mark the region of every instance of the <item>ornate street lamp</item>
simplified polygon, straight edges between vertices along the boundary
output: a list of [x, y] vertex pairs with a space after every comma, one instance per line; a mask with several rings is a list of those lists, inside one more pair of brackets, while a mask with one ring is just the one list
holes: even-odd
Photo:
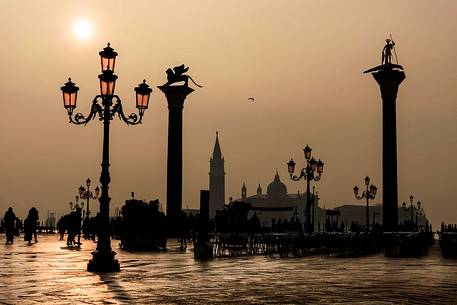
[[88, 178], [86, 181], [87, 190], [84, 186], [81, 185], [78, 190], [79, 192], [79, 198], [84, 200], [85, 198], [86, 202], [86, 209], [85, 218], [89, 218], [90, 214], [90, 199], [98, 199], [99, 193], [100, 190], [98, 186], [95, 188], [94, 193], [90, 190], [91, 180]]
[[98, 115], [99, 119], [103, 121], [104, 131], [103, 136], [102, 169], [100, 178], [101, 188], [101, 196], [99, 197], [100, 207], [99, 231], [96, 251], [92, 252], [93, 257], [88, 264], [88, 271], [120, 271], [119, 263], [115, 258], [115, 252], [111, 250], [111, 245], [109, 227], [109, 207], [110, 199], [108, 191], [110, 182], [109, 163], [109, 134], [110, 122], [116, 115], [128, 125], [135, 125], [141, 123], [145, 111], [148, 107], [149, 97], [153, 90], [144, 82], [135, 88], [136, 98], [136, 106], [138, 109], [138, 115], [133, 113], [125, 117], [120, 98], [114, 94], [115, 84], [117, 77], [114, 73], [114, 68], [117, 54], [109, 45], [98, 54], [100, 55], [102, 74], [99, 75], [100, 85], [100, 94], [95, 96], [93, 100], [90, 112], [87, 117], [80, 113], [73, 115], [73, 110], [76, 108], [78, 87], [70, 80], [61, 88], [63, 94], [64, 106], [67, 110], [70, 122], [79, 125], [85, 125], [92, 120]]
[[377, 187], [376, 186], [372, 184], [370, 186], [370, 178], [367, 176], [364, 180], [366, 188], [366, 190], [361, 194], [363, 195], [359, 196], [359, 189], [357, 185], [353, 188], [354, 192], [355, 198], [359, 200], [366, 199], [366, 229], [368, 232], [369, 228], [369, 201], [370, 199], [374, 199], [376, 196], [377, 191]]
[[310, 181], [319, 181], [323, 172], [324, 164], [321, 160], [316, 161], [311, 155], [312, 150], [307, 144], [304, 150], [304, 155], [306, 162], [306, 167], [302, 169], [298, 177], [294, 175], [295, 167], [296, 164], [292, 158], [287, 164], [290, 177], [290, 179], [294, 181], [298, 181], [302, 179], [306, 181], [307, 192], [306, 190], [307, 197], [305, 214], [306, 216], [305, 231], [308, 233], [312, 233], [314, 230], [314, 220], [315, 219], [311, 220], [311, 208]]
[[[410, 207], [408, 208], [406, 208], [406, 204], [404, 201], [403, 206], [407, 211], [409, 208], [410, 212], [410, 220], [412, 227], [414, 224], [417, 228], [418, 226], [418, 216], [420, 212], [421, 207], [421, 203], [419, 200], [416, 205], [416, 207], [413, 205], [414, 197], [412, 194], [409, 198], [410, 200]], [[415, 210], [415, 223], [414, 220], [414, 215], [413, 217], [414, 212]]]
[[72, 116], [71, 115], [73, 111], [76, 106], [77, 93], [79, 89], [71, 80], [71, 78], [69, 78], [67, 83], [64, 84], [61, 88], [63, 95], [64, 106], [67, 110], [69, 116]]
[[114, 67], [116, 58], [118, 54], [118, 53], [114, 51], [114, 49], [110, 47], [110, 43], [108, 43], [106, 47], [101, 51], [99, 53], [101, 61], [101, 68], [103, 73], [105, 70], [109, 70], [114, 72]]

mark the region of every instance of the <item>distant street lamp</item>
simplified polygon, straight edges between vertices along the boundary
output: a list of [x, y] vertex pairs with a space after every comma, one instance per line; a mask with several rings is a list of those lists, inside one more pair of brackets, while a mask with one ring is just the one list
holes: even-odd
[[79, 195], [80, 199], [86, 200], [86, 212], [85, 217], [89, 219], [90, 211], [90, 199], [98, 199], [99, 193], [100, 190], [98, 186], [95, 189], [93, 194], [90, 190], [91, 180], [88, 178], [86, 181], [87, 190], [84, 186], [81, 185], [78, 190], [79, 190]]
[[292, 159], [287, 163], [288, 167], [288, 171], [290, 175], [290, 179], [294, 181], [298, 181], [302, 179], [306, 180], [306, 185], [307, 189], [306, 193], [307, 197], [306, 204], [306, 209], [305, 213], [306, 217], [305, 230], [306, 233], [312, 233], [314, 230], [314, 224], [311, 220], [311, 206], [310, 181], [319, 181], [323, 172], [323, 168], [324, 164], [321, 160], [316, 161], [315, 159], [311, 157], [311, 153], [312, 149], [307, 145], [304, 149], [304, 153], [306, 162], [306, 167], [302, 169], [298, 177], [293, 175], [295, 168], [296, 163]]
[[[410, 200], [410, 207], [408, 208], [406, 208], [406, 204], [407, 203], [403, 202], [403, 208], [410, 211], [410, 219], [411, 225], [415, 225], [417, 228], [418, 224], [418, 215], [420, 212], [421, 207], [421, 203], [419, 200], [417, 203], [417, 207], [416, 207], [413, 205], [414, 197], [412, 194], [409, 198]], [[415, 212], [415, 223], [414, 220], [414, 210]]]
[[109, 165], [109, 134], [110, 122], [116, 115], [128, 125], [135, 125], [141, 123], [145, 111], [148, 107], [149, 100], [152, 90], [144, 81], [135, 88], [136, 98], [136, 106], [138, 109], [138, 115], [133, 113], [126, 117], [123, 110], [121, 100], [118, 96], [114, 94], [115, 84], [117, 77], [114, 73], [114, 69], [117, 53], [112, 49], [109, 44], [99, 53], [101, 61], [102, 74], [98, 76], [100, 83], [100, 94], [95, 96], [92, 103], [91, 110], [87, 117], [80, 113], [76, 113], [73, 117], [73, 112], [76, 107], [77, 93], [79, 89], [70, 79], [61, 89], [63, 94], [63, 100], [65, 109], [67, 110], [70, 122], [79, 125], [85, 125], [97, 116], [103, 123], [104, 130], [103, 135], [102, 169], [100, 179], [101, 186], [99, 229], [97, 246], [96, 250], [92, 253], [93, 257], [88, 264], [88, 271], [119, 271], [120, 268], [119, 263], [115, 258], [115, 252], [111, 250], [111, 245], [109, 227], [109, 208], [110, 198], [108, 192], [110, 180]]
[[366, 229], [368, 232], [369, 228], [369, 200], [375, 198], [377, 192], [377, 188], [376, 186], [372, 184], [370, 186], [370, 179], [368, 176], [364, 179], [365, 181], [366, 190], [365, 190], [360, 197], [358, 194], [359, 194], [359, 189], [357, 185], [353, 188], [354, 192], [355, 198], [359, 200], [366, 199]]

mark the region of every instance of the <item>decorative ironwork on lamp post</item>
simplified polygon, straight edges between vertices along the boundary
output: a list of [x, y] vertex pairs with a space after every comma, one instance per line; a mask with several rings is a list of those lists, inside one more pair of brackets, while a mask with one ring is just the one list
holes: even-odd
[[369, 228], [369, 201], [370, 199], [374, 199], [376, 196], [377, 191], [377, 187], [376, 186], [372, 184], [370, 186], [370, 178], [367, 176], [364, 180], [366, 188], [366, 190], [361, 194], [363, 195], [359, 196], [359, 189], [357, 185], [353, 188], [354, 192], [355, 198], [359, 200], [366, 199], [366, 229], [368, 232]]
[[149, 100], [152, 90], [144, 81], [135, 88], [136, 98], [136, 106], [138, 110], [138, 114], [133, 113], [127, 116], [124, 113], [121, 100], [118, 96], [114, 94], [115, 84], [118, 77], [114, 73], [114, 69], [117, 53], [112, 49], [109, 44], [100, 53], [102, 74], [98, 76], [100, 82], [100, 94], [95, 96], [92, 102], [90, 113], [86, 116], [80, 113], [72, 114], [76, 106], [78, 87], [70, 80], [61, 88], [63, 95], [63, 101], [69, 117], [70, 122], [79, 125], [85, 125], [98, 116], [103, 123], [103, 146], [100, 182], [101, 186], [100, 207], [99, 232], [96, 251], [92, 252], [93, 257], [88, 264], [88, 271], [119, 271], [120, 268], [119, 263], [115, 257], [115, 252], [111, 250], [111, 245], [109, 229], [109, 207], [110, 199], [108, 191], [110, 182], [109, 163], [109, 136], [110, 122], [116, 115], [128, 125], [135, 125], [141, 123], [145, 111], [148, 107]]
[[83, 200], [86, 200], [86, 211], [85, 218], [89, 218], [90, 212], [90, 199], [98, 199], [99, 194], [100, 190], [98, 186], [95, 189], [93, 194], [90, 190], [91, 180], [88, 178], [86, 181], [86, 185], [87, 189], [83, 186], [81, 185], [78, 190], [79, 192], [79, 198]]
[[299, 176], [292, 175], [294, 174], [296, 164], [292, 158], [287, 164], [288, 166], [288, 171], [290, 175], [290, 179], [294, 181], [298, 181], [302, 179], [306, 180], [306, 188], [307, 186], [306, 194], [307, 198], [306, 203], [305, 217], [306, 215], [305, 232], [308, 233], [312, 233], [314, 230], [314, 224], [311, 219], [311, 205], [310, 182], [313, 181], [319, 181], [323, 172], [323, 168], [324, 164], [320, 159], [317, 162], [311, 155], [312, 149], [308, 145], [304, 148], [304, 152], [306, 163], [306, 167], [302, 169]]

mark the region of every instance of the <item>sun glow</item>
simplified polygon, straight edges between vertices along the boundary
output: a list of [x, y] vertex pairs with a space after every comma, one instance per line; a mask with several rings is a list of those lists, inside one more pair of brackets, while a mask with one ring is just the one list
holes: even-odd
[[88, 21], [84, 20], [80, 20], [76, 22], [73, 27], [73, 31], [76, 37], [82, 40], [86, 40], [87, 39], [91, 36], [92, 32], [92, 26]]

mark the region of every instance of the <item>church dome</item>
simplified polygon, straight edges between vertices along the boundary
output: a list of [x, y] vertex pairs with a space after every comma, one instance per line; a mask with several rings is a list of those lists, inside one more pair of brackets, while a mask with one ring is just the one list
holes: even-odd
[[287, 194], [287, 188], [285, 184], [281, 182], [279, 176], [278, 172], [277, 171], [273, 181], [268, 185], [267, 190], [267, 195], [271, 197], [278, 198], [285, 198]]

